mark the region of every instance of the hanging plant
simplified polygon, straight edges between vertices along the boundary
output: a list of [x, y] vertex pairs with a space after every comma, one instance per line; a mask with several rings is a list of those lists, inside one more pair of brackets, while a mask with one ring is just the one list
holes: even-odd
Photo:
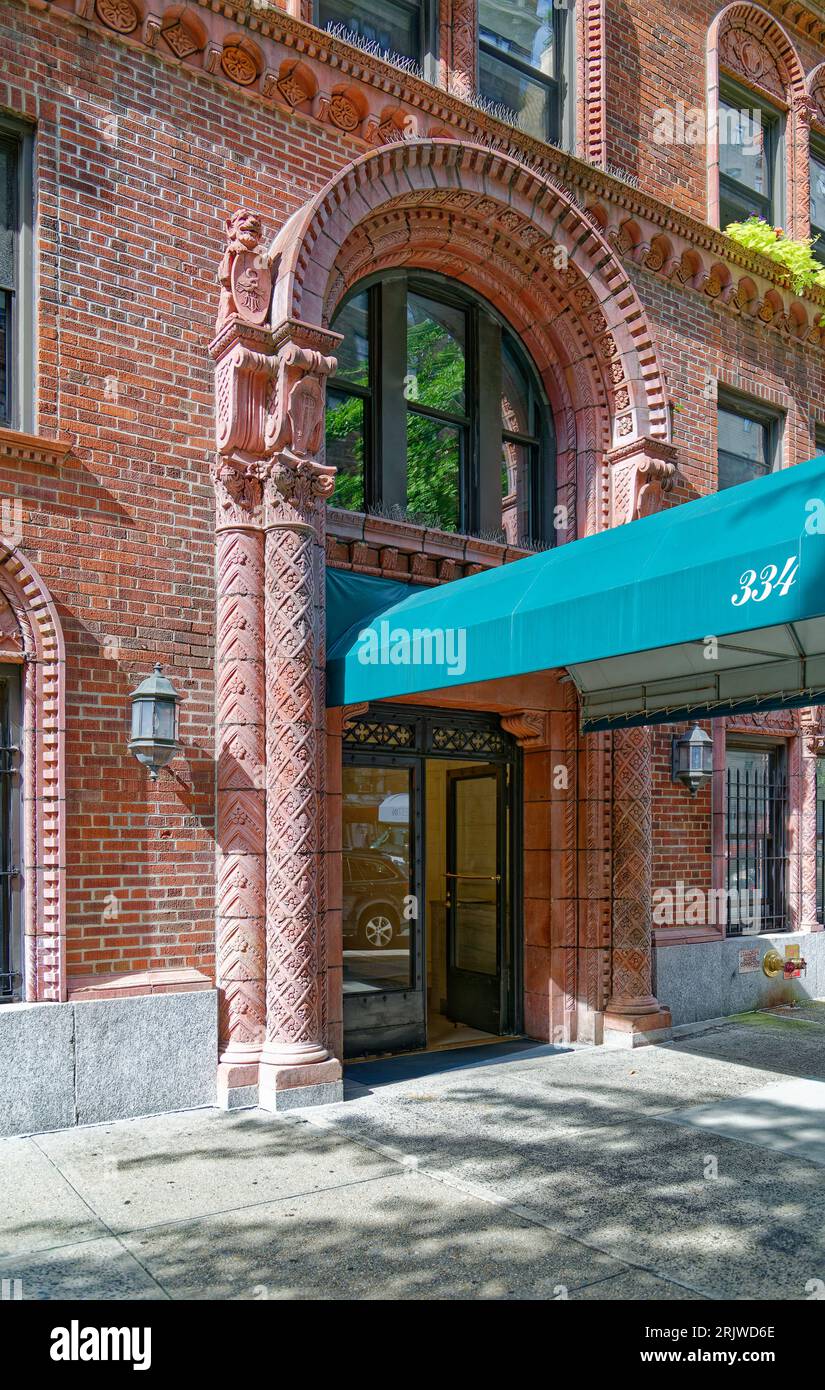
[[809, 238], [796, 239], [786, 236], [782, 228], [776, 228], [760, 217], [753, 216], [743, 222], [731, 223], [725, 229], [725, 234], [744, 247], [757, 252], [782, 265], [787, 271], [794, 292], [798, 294], [815, 285], [825, 288], [825, 267], [813, 252], [813, 240]]

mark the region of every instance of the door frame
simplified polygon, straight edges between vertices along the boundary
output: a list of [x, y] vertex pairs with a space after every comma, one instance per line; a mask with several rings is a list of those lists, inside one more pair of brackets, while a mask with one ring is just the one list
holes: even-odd
[[[517, 1036], [523, 1032], [524, 993], [523, 988], [524, 933], [523, 928], [523, 793], [522, 750], [513, 738], [502, 730], [499, 715], [376, 702], [352, 719], [342, 738], [342, 765], [347, 766], [406, 766], [414, 762], [415, 836], [412, 859], [417, 887], [422, 888], [426, 881], [426, 842], [425, 775], [427, 758], [503, 765], [505, 830], [509, 863], [509, 882], [503, 888], [510, 893], [502, 908], [501, 970], [502, 990], [501, 1032]], [[419, 944], [416, 949], [416, 989], [426, 974], [428, 931], [426, 894], [419, 891]], [[424, 1044], [400, 1051], [427, 1049], [426, 997], [424, 999]]]
[[[458, 862], [457, 844], [456, 789], [459, 783], [490, 778], [494, 780], [496, 801], [496, 881], [495, 900], [496, 924], [496, 970], [494, 978], [497, 983], [497, 1005], [497, 1026], [489, 1031], [500, 1036], [502, 1016], [507, 1014], [507, 976], [505, 968], [508, 909], [506, 891], [509, 862], [507, 837], [508, 787], [505, 765], [486, 762], [472, 768], [452, 769], [447, 772], [446, 792], [447, 806], [447, 864], [456, 866]], [[447, 951], [447, 1000], [449, 1008], [452, 975], [465, 976], [465, 981], [455, 980], [456, 993], [463, 983], [465, 990], [471, 983], [466, 977], [474, 974], [478, 990], [484, 990], [485, 980], [480, 972], [463, 969], [456, 965], [456, 913], [458, 906], [458, 884], [452, 881], [447, 887], [452, 895], [447, 911], [446, 947]], [[457, 874], [448, 868], [448, 877], [457, 878]], [[480, 1024], [469, 1023], [473, 1027], [481, 1028]], [[468, 1024], [469, 1019], [457, 1020]], [[487, 976], [487, 990], [491, 986]]]

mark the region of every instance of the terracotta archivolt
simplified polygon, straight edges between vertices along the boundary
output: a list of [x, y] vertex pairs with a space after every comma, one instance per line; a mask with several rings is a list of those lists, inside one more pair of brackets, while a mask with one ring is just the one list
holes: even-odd
[[664, 383], [640, 301], [616, 255], [566, 190], [509, 157], [478, 146], [448, 141], [413, 141], [364, 155], [333, 179], [276, 237], [271, 258], [279, 267], [273, 302], [273, 324], [295, 319], [326, 327], [345, 293], [366, 274], [400, 265], [436, 270], [473, 288], [497, 306], [521, 338], [542, 375], [556, 415], [559, 452], [572, 465], [577, 450], [605, 451], [617, 440], [637, 436], [667, 437]]
[[18, 624], [23, 665], [23, 733], [21, 755], [23, 802], [24, 947], [25, 998], [29, 1001], [61, 1001], [66, 997], [65, 958], [65, 883], [64, 761], [65, 724], [64, 701], [65, 655], [61, 627], [51, 596], [34, 566], [11, 542], [0, 537], [0, 589]]

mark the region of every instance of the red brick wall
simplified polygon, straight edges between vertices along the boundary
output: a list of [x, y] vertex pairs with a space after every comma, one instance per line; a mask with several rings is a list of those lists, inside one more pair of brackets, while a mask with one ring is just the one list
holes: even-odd
[[[685, 787], [672, 781], [672, 737], [684, 732], [690, 725], [678, 724], [654, 729], [653, 779], [653, 889], [666, 888], [675, 893], [679, 880], [688, 888], [710, 889], [711, 885], [711, 791], [707, 785], [693, 798]], [[710, 734], [712, 725], [706, 721], [701, 725]]]
[[[7, 465], [0, 475], [3, 496], [23, 499], [23, 548], [38, 567], [58, 606], [67, 647], [67, 910], [69, 974], [188, 964], [210, 970], [214, 945], [213, 876], [213, 499], [209, 471], [213, 449], [212, 368], [206, 352], [217, 306], [216, 272], [227, 210], [245, 201], [263, 212], [270, 233], [353, 155], [345, 138], [297, 116], [290, 121], [209, 78], [136, 51], [69, 21], [5, 2], [0, 9], [0, 44], [4, 56], [0, 108], [37, 122], [39, 321], [38, 431], [73, 442], [76, 457], [60, 470]], [[128, 692], [158, 659], [185, 697], [181, 715], [182, 753], [155, 786], [128, 751]]]
[[716, 437], [717, 384], [743, 392], [785, 412], [782, 446], [783, 463], [789, 465], [814, 456], [814, 412], [822, 404], [825, 379], [821, 355], [792, 342], [784, 342], [775, 334], [766, 335], [743, 318], [730, 316], [705, 297], [678, 289], [659, 277], [626, 261], [625, 265], [645, 306], [673, 403], [673, 440], [677, 447], [680, 483], [676, 496], [681, 500], [717, 490]]

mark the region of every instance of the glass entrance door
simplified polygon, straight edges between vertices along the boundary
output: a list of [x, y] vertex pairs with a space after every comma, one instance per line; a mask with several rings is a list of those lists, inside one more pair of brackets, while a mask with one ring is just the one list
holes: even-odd
[[447, 1017], [488, 1033], [499, 1034], [501, 1022], [502, 910], [506, 847], [503, 834], [503, 768], [489, 767], [448, 772], [447, 941]]
[[420, 878], [420, 794], [418, 769], [412, 760], [393, 760], [393, 765], [343, 766], [342, 904], [344, 1023], [348, 1055], [423, 1047], [427, 1037], [422, 975], [420, 922], [417, 910], [417, 884]]
[[518, 943], [519, 881], [511, 881], [521, 858], [519, 831], [520, 767], [515, 746], [494, 716], [406, 708], [387, 704], [369, 708], [344, 730], [342, 800], [342, 894], [344, 1055], [349, 1058], [457, 1044], [464, 1038], [518, 1031], [521, 1020], [521, 961]]

